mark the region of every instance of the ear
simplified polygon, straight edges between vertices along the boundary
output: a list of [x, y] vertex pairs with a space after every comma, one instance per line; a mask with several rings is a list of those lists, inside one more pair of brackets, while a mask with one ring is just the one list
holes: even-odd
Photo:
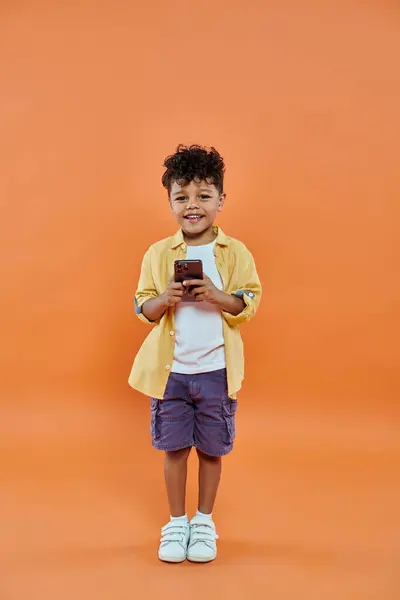
[[224, 192], [220, 197], [218, 201], [218, 205], [217, 208], [218, 212], [222, 211], [226, 199], [226, 195]]

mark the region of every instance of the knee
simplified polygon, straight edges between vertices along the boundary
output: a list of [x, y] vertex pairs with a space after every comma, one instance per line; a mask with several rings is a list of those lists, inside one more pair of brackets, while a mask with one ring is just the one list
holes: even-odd
[[200, 461], [215, 464], [217, 464], [221, 462], [221, 457], [212, 456], [208, 455], [201, 451], [197, 449], [196, 450]]
[[167, 459], [172, 462], [182, 462], [187, 461], [188, 458], [190, 453], [191, 449], [190, 447], [175, 451], [167, 451], [166, 454]]

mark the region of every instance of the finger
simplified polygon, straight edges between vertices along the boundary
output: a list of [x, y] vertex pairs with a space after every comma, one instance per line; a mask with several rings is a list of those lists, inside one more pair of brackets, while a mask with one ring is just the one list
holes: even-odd
[[171, 282], [169, 285], [170, 288], [173, 289], [183, 289], [183, 285], [182, 282]]
[[207, 299], [206, 294], [199, 294], [195, 296], [196, 303], [197, 301], [199, 302], [208, 300]]
[[167, 294], [169, 298], [180, 298], [183, 296], [184, 292], [180, 290], [170, 290], [168, 294]]
[[187, 280], [183, 282], [183, 284], [185, 287], [192, 286], [200, 286], [204, 284], [204, 280], [194, 279], [192, 280]]
[[193, 296], [194, 295], [203, 294], [205, 293], [207, 288], [204, 286], [200, 286], [202, 287], [196, 287], [192, 289], [189, 293], [189, 295]]

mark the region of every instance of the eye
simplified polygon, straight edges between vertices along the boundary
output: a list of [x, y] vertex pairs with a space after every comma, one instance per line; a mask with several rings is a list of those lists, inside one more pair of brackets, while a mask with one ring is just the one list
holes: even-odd
[[174, 199], [176, 200], [174, 201], [179, 202], [185, 202], [186, 198], [184, 196], [180, 196]]
[[202, 194], [200, 197], [200, 198], [202, 201], [206, 201], [211, 198], [211, 196], [207, 194]]

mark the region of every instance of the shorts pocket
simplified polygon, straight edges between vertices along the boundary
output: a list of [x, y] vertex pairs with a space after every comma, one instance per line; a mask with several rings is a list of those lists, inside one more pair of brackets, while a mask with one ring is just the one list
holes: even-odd
[[158, 438], [159, 436], [159, 430], [157, 422], [158, 421], [158, 417], [159, 405], [160, 401], [158, 399], [152, 398], [151, 399], [151, 416], [150, 431], [151, 435], [154, 440]]
[[229, 399], [224, 401], [222, 406], [223, 408], [223, 418], [225, 423], [224, 432], [224, 441], [226, 444], [230, 444], [234, 441], [236, 434], [235, 420], [235, 416], [237, 409], [237, 400]]

